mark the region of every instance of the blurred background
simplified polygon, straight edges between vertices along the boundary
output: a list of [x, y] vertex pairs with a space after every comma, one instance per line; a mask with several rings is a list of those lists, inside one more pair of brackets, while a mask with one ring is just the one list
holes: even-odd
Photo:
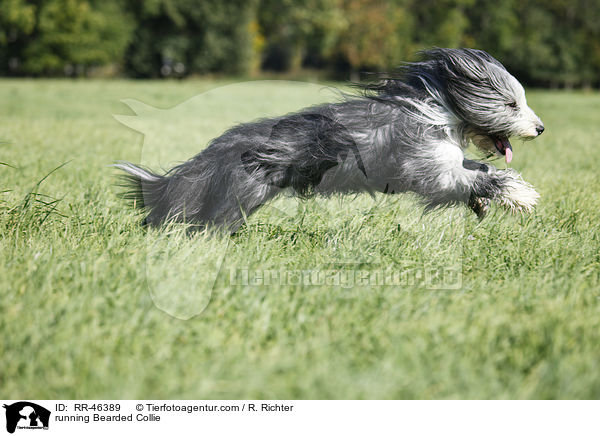
[[529, 86], [559, 88], [596, 87], [600, 85], [600, 0], [230, 0], [0, 0], [0, 76], [175, 78], [199, 75], [220, 75], [249, 77], [313, 75], [322, 78], [357, 80], [362, 71], [389, 70], [403, 61], [414, 59], [416, 51], [430, 46], [479, 48], [489, 52], [502, 62], [521, 80]]

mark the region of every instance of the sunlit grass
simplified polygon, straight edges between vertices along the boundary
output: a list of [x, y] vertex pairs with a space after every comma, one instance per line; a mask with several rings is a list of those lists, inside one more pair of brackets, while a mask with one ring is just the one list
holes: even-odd
[[[0, 220], [0, 397], [9, 398], [471, 398], [598, 398], [600, 394], [600, 279], [600, 216], [599, 177], [600, 94], [530, 91], [529, 102], [546, 124], [547, 132], [536, 141], [515, 145], [514, 165], [543, 195], [537, 211], [529, 217], [512, 216], [497, 208], [481, 223], [459, 209], [424, 215], [412, 197], [363, 196], [301, 201], [283, 197], [248, 219], [248, 224], [235, 236], [188, 235], [183, 229], [142, 230], [138, 216], [117, 197], [115, 171], [108, 166], [116, 160], [141, 161], [143, 137], [114, 120], [112, 114], [132, 114], [119, 100], [131, 97], [167, 109], [225, 82], [40, 81], [2, 80], [0, 84], [0, 163]], [[407, 267], [458, 266], [462, 272], [460, 289], [434, 289], [419, 281], [401, 286], [343, 285], [278, 282], [263, 286], [231, 282], [239, 271], [400, 270]], [[293, 93], [283, 81], [267, 99], [238, 108], [240, 114], [262, 116], [309, 104], [307, 95]], [[206, 294], [190, 294], [214, 281], [206, 308], [188, 321], [169, 316], [153, 303], [162, 301], [182, 318], [194, 315], [194, 304], [204, 305]], [[199, 151], [205, 144], [189, 144], [190, 150]], [[232, 101], [223, 101], [223, 110], [231, 111]], [[209, 262], [223, 256], [218, 268]]]

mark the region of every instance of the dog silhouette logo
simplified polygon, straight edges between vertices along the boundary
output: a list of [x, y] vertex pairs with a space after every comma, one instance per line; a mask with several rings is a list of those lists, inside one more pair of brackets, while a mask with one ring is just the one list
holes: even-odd
[[50, 416], [51, 412], [43, 407], [31, 402], [22, 401], [7, 405], [2, 405], [6, 410], [6, 428], [9, 433], [14, 433], [16, 429], [48, 429]]

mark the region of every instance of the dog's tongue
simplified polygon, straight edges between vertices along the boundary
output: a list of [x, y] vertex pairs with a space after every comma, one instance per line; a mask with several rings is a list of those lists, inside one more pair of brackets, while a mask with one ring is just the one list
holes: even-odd
[[512, 147], [507, 137], [497, 138], [496, 146], [501, 153], [505, 155], [505, 160], [507, 164], [511, 162], [513, 157]]
[[511, 162], [513, 157], [512, 148], [509, 146], [505, 151], [505, 159], [507, 164]]

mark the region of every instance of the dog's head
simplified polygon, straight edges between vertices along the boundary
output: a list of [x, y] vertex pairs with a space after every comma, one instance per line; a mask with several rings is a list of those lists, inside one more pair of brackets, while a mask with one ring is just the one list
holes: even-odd
[[451, 110], [464, 124], [465, 131], [470, 139], [483, 151], [506, 156], [507, 163], [512, 159], [512, 148], [508, 138], [534, 139], [544, 131], [544, 126], [541, 120], [528, 105], [522, 85], [505, 69], [503, 65], [486, 52], [472, 49], [435, 49], [424, 52], [424, 61], [408, 65], [405, 71], [411, 84], [421, 87]]

